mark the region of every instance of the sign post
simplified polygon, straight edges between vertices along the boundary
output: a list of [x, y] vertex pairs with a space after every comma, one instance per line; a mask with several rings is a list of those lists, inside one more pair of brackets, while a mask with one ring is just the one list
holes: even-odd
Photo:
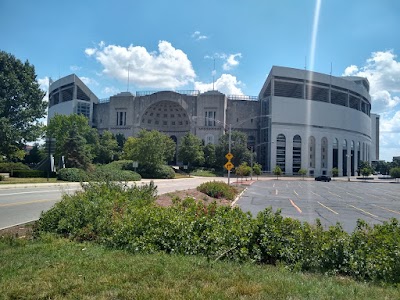
[[231, 170], [234, 166], [232, 162], [231, 161], [231, 160], [233, 157], [232, 153], [230, 152], [230, 148], [229, 151], [225, 156], [228, 161], [224, 166], [228, 171], [228, 185], [230, 185], [230, 172]]

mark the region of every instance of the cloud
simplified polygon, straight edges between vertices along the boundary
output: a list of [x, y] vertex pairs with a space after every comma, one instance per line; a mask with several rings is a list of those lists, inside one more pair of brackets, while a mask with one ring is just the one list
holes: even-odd
[[[222, 74], [221, 77], [216, 80], [214, 84], [214, 89], [228, 95], [243, 95], [243, 93], [240, 87], [242, 83], [238, 81], [236, 77], [230, 74]], [[213, 88], [213, 84], [209, 83], [195, 82], [194, 84], [194, 88], [201, 91], [202, 92], [211, 91]]]
[[391, 160], [393, 156], [400, 154], [400, 64], [393, 50], [373, 52], [366, 62], [364, 66], [359, 67], [352, 65], [346, 68], [343, 75], [346, 76], [358, 76], [365, 77], [369, 80], [370, 86], [370, 93], [372, 101], [372, 111], [380, 114], [380, 159]]
[[70, 65], [70, 70], [74, 72], [81, 70], [82, 68], [78, 66], [74, 65], [72, 65], [71, 67]]
[[226, 70], [230, 70], [235, 67], [239, 65], [239, 61], [236, 59], [242, 57], [242, 55], [241, 53], [238, 53], [234, 54], [230, 54], [227, 58], [223, 65], [223, 69]]
[[129, 77], [131, 82], [138, 87], [143, 88], [160, 88], [175, 89], [186, 85], [193, 82], [196, 76], [191, 62], [183, 51], [175, 48], [168, 41], [159, 41], [158, 46], [158, 51], [149, 52], [145, 47], [132, 45], [126, 47], [115, 45], [104, 45], [101, 49], [87, 48], [84, 52], [89, 56], [94, 56], [103, 68], [102, 72], [110, 77], [126, 82], [128, 75], [128, 67], [129, 69]]
[[197, 41], [201, 40], [208, 39], [208, 37], [209, 36], [203, 35], [202, 36], [200, 31], [195, 31], [192, 35], [191, 37], [195, 39]]
[[85, 85], [99, 86], [99, 83], [95, 80], [94, 79], [82, 76], [80, 77], [79, 77]]
[[112, 95], [114, 95], [120, 92], [121, 91], [117, 88], [113, 87], [105, 87], [102, 91], [103, 94]]

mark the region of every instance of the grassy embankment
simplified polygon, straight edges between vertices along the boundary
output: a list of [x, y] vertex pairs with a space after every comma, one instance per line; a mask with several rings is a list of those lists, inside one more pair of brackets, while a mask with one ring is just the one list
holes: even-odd
[[176, 255], [158, 254], [147, 255], [139, 254], [134, 255], [120, 250], [109, 250], [92, 243], [79, 243], [47, 235], [38, 240], [33, 241], [20, 239], [0, 238], [0, 299], [236, 299], [240, 298], [253, 299], [400, 299], [400, 288], [384, 287], [372, 284], [360, 283], [346, 277], [338, 277], [291, 272], [281, 267], [219, 261], [208, 262], [206, 258], [189, 256], [185, 257]]

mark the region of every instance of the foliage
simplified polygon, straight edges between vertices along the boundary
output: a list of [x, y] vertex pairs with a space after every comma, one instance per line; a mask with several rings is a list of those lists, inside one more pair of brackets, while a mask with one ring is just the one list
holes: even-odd
[[30, 168], [26, 165], [20, 162], [14, 163], [16, 162], [0, 162], [0, 172], [3, 173], [10, 173], [14, 170], [30, 170]]
[[247, 162], [243, 162], [243, 163], [239, 165], [239, 166], [235, 168], [235, 174], [239, 177], [246, 177], [250, 175], [252, 170], [250, 166], [248, 166]]
[[154, 168], [158, 166], [162, 165], [173, 158], [175, 151], [176, 144], [171, 138], [164, 134], [158, 131], [154, 130], [150, 131], [142, 130], [139, 134], [137, 138], [129, 137], [126, 142], [124, 146], [124, 159], [128, 159], [139, 162], [139, 166], [145, 169]]
[[363, 175], [363, 177], [369, 176], [371, 173], [372, 169], [367, 167], [365, 167], [361, 169], [361, 175]]
[[208, 195], [208, 196], [219, 199], [220, 198], [225, 198], [231, 200], [233, 200], [236, 194], [237, 194], [237, 190], [233, 187], [229, 185], [224, 182], [214, 181], [210, 182], [206, 182], [197, 187], [197, 190]]
[[117, 153], [118, 149], [118, 145], [117, 141], [113, 135], [110, 131], [104, 131], [100, 136], [99, 140], [99, 144], [96, 150], [96, 157], [94, 161], [101, 164], [106, 164], [111, 162], [114, 158], [114, 157]]
[[5, 176], [4, 175], [0, 175], [0, 181], [4, 181], [5, 180]]
[[204, 166], [207, 168], [215, 168], [216, 164], [216, 149], [214, 144], [213, 144], [210, 143], [203, 147], [204, 157], [204, 161], [205, 159]]
[[68, 135], [65, 141], [64, 145], [63, 150], [65, 154], [65, 164], [67, 168], [78, 168], [86, 170], [89, 168], [91, 161], [89, 150], [87, 147], [85, 137], [81, 136], [77, 126], [74, 123], [69, 130]]
[[107, 168], [121, 170], [128, 170], [133, 171], [134, 169], [132, 160], [117, 160], [119, 161], [114, 161], [108, 164], [102, 166], [103, 168]]
[[216, 177], [216, 175], [212, 170], [208, 170], [198, 169], [196, 170], [191, 172], [190, 174], [194, 176], [211, 177]]
[[397, 167], [395, 168], [390, 169], [390, 175], [392, 178], [396, 178], [396, 180], [397, 182], [400, 177], [400, 167]]
[[[55, 156], [57, 160], [63, 156], [67, 157], [71, 155], [70, 151], [77, 151], [72, 147], [80, 146], [82, 152], [85, 157], [84, 162], [84, 166], [96, 156], [96, 152], [99, 147], [99, 138], [96, 129], [90, 127], [87, 118], [81, 114], [61, 115], [56, 114], [51, 120], [47, 128], [47, 137], [55, 138], [56, 142], [55, 152]], [[68, 141], [70, 147], [65, 147]], [[72, 154], [72, 158], [76, 156], [76, 154]], [[74, 136], [76, 134], [76, 139]]]
[[29, 164], [37, 164], [43, 160], [46, 156], [46, 154], [43, 148], [38, 146], [40, 145], [36, 143], [33, 147], [29, 152], [29, 154], [25, 156], [24, 161], [24, 163]]
[[92, 181], [141, 181], [141, 177], [138, 173], [128, 170], [117, 169], [122, 165], [115, 165], [110, 167], [109, 165], [105, 165], [103, 166], [97, 166], [93, 172], [88, 173], [88, 179]]
[[138, 169], [138, 173], [144, 178], [153, 179], [171, 179], [175, 178], [175, 174], [174, 170], [170, 167], [166, 165], [162, 165], [152, 166], [147, 165], [143, 166], [144, 165], [139, 165]]
[[107, 239], [107, 235], [111, 233], [111, 228], [121, 221], [121, 216], [126, 216], [131, 214], [132, 210], [136, 207], [148, 206], [155, 201], [156, 194], [156, 188], [153, 183], [146, 185], [129, 187], [124, 185], [109, 182], [105, 183], [91, 183], [86, 185], [82, 185], [83, 191], [71, 195], [65, 194], [60, 202], [58, 202], [48, 211], [42, 214], [37, 226], [36, 230], [56, 233], [76, 239], [82, 240]]
[[88, 179], [87, 173], [84, 170], [76, 168], [64, 168], [60, 170], [59, 170], [57, 175], [59, 180], [67, 181], [72, 182], [80, 182], [87, 181]]
[[374, 164], [374, 171], [379, 172], [381, 174], [389, 174], [390, 169], [391, 165], [391, 163], [383, 161], [376, 161]]
[[262, 166], [260, 164], [256, 163], [253, 166], [253, 171], [256, 176], [257, 174], [257, 178], [258, 180], [258, 176], [262, 174]]
[[[283, 217], [279, 211], [273, 213], [271, 207], [258, 214], [255, 218], [237, 208], [218, 206], [214, 203], [208, 205], [191, 199], [177, 200], [172, 207], [162, 207], [153, 205], [156, 193], [154, 185], [139, 187], [128, 187], [120, 184], [101, 183], [84, 185], [84, 190], [71, 195], [64, 195], [62, 200], [47, 212], [43, 213], [37, 225], [36, 232], [49, 232], [79, 240], [94, 240], [109, 247], [127, 250], [133, 252], [153, 253], [158, 251], [186, 255], [202, 255], [215, 260], [224, 259], [273, 264], [282, 264], [291, 269], [302, 271], [347, 275], [363, 280], [369, 280], [396, 284], [400, 283], [400, 224], [396, 219], [371, 227], [361, 220], [352, 234], [347, 234], [339, 224], [325, 230], [318, 219], [315, 225]], [[218, 196], [224, 188], [231, 188], [224, 183], [218, 182], [201, 185]]]
[[[17, 170], [13, 171], [12, 177], [23, 178], [43, 178], [47, 177], [47, 172], [38, 170]], [[55, 173], [53, 171], [50, 175], [51, 177], [55, 177]]]
[[273, 170], [273, 174], [277, 176], [277, 178], [278, 180], [278, 176], [281, 176], [282, 175], [282, 171], [280, 167], [277, 165]]
[[189, 165], [191, 167], [195, 167], [203, 165], [205, 161], [202, 143], [202, 140], [196, 136], [188, 132], [181, 140], [179, 147], [178, 155], [178, 159], [184, 163]]
[[304, 176], [307, 174], [307, 170], [305, 169], [299, 169], [298, 174], [303, 177], [304, 180]]
[[[247, 136], [245, 133], [237, 131], [231, 131], [231, 153], [233, 154], [233, 158], [231, 161], [235, 166], [239, 166], [243, 162], [251, 163], [251, 157], [252, 153], [247, 147]], [[225, 155], [229, 152], [229, 134], [226, 134], [221, 137], [217, 146], [216, 147], [216, 168], [221, 168], [225, 165], [226, 161]]]
[[35, 72], [34, 66], [27, 61], [23, 63], [14, 56], [1, 50], [0, 52], [0, 148], [0, 156], [5, 155], [9, 161], [14, 158], [21, 159], [25, 156], [23, 149], [26, 142], [31, 141], [35, 141], [42, 133], [43, 125], [37, 121], [45, 116], [46, 112], [47, 104], [43, 99], [46, 93], [41, 90]]
[[332, 171], [332, 177], [337, 177], [339, 173], [339, 172], [338, 168], [333, 168]]

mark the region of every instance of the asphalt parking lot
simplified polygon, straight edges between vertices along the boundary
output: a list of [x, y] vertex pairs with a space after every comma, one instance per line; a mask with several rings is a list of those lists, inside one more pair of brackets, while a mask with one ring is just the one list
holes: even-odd
[[245, 211], [249, 211], [254, 215], [268, 207], [272, 207], [273, 212], [280, 208], [283, 216], [294, 218], [314, 224], [318, 217], [325, 228], [340, 222], [346, 232], [353, 232], [358, 219], [363, 219], [369, 224], [380, 224], [393, 218], [400, 219], [400, 184], [388, 183], [353, 182], [339, 181], [323, 182], [295, 180], [267, 180], [265, 181], [258, 181], [251, 185], [242, 195], [236, 204]]

